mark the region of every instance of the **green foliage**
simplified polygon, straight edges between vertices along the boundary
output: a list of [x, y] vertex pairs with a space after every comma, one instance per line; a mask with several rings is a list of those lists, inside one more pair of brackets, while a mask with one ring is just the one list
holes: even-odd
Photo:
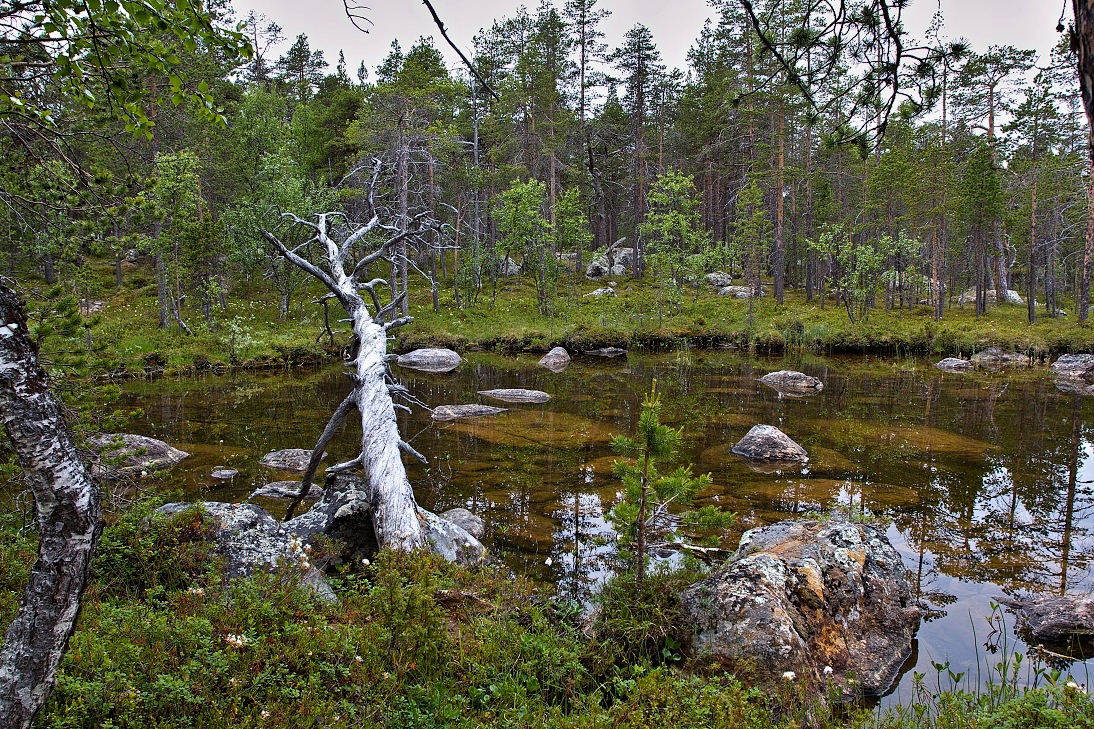
[[508, 259], [515, 253], [521, 253], [524, 269], [532, 273], [535, 282], [540, 314], [549, 316], [554, 310], [554, 301], [557, 294], [557, 281], [561, 272], [553, 247], [549, 224], [543, 213], [546, 206], [546, 189], [543, 183], [533, 179], [523, 183], [517, 182], [498, 196], [493, 213], [500, 235], [497, 245], [498, 256], [502, 259]]
[[656, 179], [648, 194], [650, 209], [639, 231], [647, 240], [647, 256], [655, 275], [671, 288], [678, 313], [682, 310], [682, 292], [687, 281], [701, 278], [712, 254], [709, 236], [700, 223], [699, 210], [700, 202], [695, 189], [693, 177], [671, 168]]

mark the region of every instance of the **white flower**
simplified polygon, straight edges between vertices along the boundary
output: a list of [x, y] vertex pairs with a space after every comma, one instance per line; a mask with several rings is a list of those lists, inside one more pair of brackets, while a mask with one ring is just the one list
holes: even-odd
[[263, 710], [260, 715], [262, 719], [267, 719], [270, 717], [270, 713], [266, 710]]
[[355, 655], [354, 660], [355, 662], [359, 663], [363, 662], [363, 658], [359, 655]]
[[549, 557], [545, 559], [544, 564], [548, 566], [552, 566], [553, 562], [551, 557]]
[[1073, 680], [1070, 680], [1065, 684], [1066, 688], [1074, 690], [1085, 694], [1085, 686], [1078, 684]]
[[796, 679], [796, 673], [793, 671], [785, 671], [782, 675], [783, 679], [788, 681], [792, 681]]
[[201, 587], [191, 587], [188, 589], [188, 593], [198, 596], [204, 596], [204, 589]]
[[834, 669], [830, 665], [826, 665], [823, 670], [823, 674], [826, 676], [830, 676], [834, 673]]
[[242, 634], [228, 634], [225, 639], [226, 642], [233, 647], [238, 648], [243, 648], [247, 643], [247, 637]]
[[362, 565], [366, 567], [370, 565], [370, 561], [366, 558], [362, 558], [361, 563]]

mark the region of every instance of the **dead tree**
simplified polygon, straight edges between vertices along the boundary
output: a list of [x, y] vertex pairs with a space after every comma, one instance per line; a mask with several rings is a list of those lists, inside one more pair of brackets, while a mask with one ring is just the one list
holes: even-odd
[[[358, 457], [327, 469], [330, 474], [361, 468], [369, 487], [373, 523], [379, 546], [407, 551], [427, 545], [417, 514], [417, 505], [399, 451], [404, 451], [421, 460], [425, 459], [400, 437], [396, 419], [396, 407], [392, 395], [404, 395], [406, 391], [390, 377], [387, 362], [387, 335], [390, 330], [413, 321], [408, 315], [385, 321], [399, 309], [406, 295], [403, 291], [382, 304], [378, 287], [390, 285], [385, 279], [375, 278], [361, 282], [369, 267], [389, 261], [407, 239], [420, 236], [431, 218], [428, 210], [412, 218], [404, 225], [384, 223], [373, 199], [381, 165], [377, 161], [368, 188], [368, 223], [338, 232], [345, 220], [343, 214], [327, 212], [315, 215], [314, 222], [286, 212], [280, 220], [309, 230], [313, 236], [290, 250], [273, 232], [263, 229], [262, 234], [287, 260], [323, 283], [346, 310], [353, 327], [354, 345], [351, 349], [353, 388], [345, 400], [340, 404], [317, 442], [298, 497], [289, 508], [288, 519], [308, 492], [324, 450], [354, 407], [361, 413], [362, 443]], [[302, 252], [318, 244], [320, 252], [315, 262], [306, 259]]]
[[38, 552], [21, 605], [6, 634], [0, 654], [0, 727], [27, 729], [50, 695], [64, 650], [73, 631], [102, 524], [100, 495], [75, 447], [59, 402], [51, 394], [47, 377], [38, 360], [37, 349], [29, 337], [25, 315], [17, 293], [0, 284], [0, 418], [18, 456], [35, 501], [39, 535]]

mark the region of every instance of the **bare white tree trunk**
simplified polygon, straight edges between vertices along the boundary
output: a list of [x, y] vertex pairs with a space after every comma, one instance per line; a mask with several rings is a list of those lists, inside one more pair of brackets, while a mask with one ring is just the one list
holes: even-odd
[[74, 627], [102, 525], [100, 495], [76, 450], [61, 407], [49, 389], [47, 375], [39, 364], [36, 348], [27, 335], [26, 319], [17, 293], [0, 284], [0, 418], [20, 460], [35, 501], [40, 539], [37, 557], [21, 605], [6, 634], [0, 654], [0, 725], [8, 729], [27, 729], [53, 689], [56, 672]]

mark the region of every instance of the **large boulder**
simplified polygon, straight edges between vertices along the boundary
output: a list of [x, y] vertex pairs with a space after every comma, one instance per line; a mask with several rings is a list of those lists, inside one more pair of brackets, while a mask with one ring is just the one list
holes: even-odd
[[211, 539], [216, 554], [224, 560], [226, 578], [248, 577], [260, 571], [272, 571], [284, 566], [293, 566], [301, 571], [301, 581], [324, 599], [335, 600], [335, 595], [318, 570], [312, 565], [301, 540], [264, 509], [252, 504], [235, 504], [216, 502], [204, 502], [199, 504], [169, 503], [156, 510], [159, 515], [172, 515], [198, 506], [212, 522]]
[[459, 354], [451, 350], [442, 348], [423, 348], [398, 356], [395, 362], [402, 367], [427, 372], [446, 373], [456, 369], [463, 361]]
[[1003, 350], [999, 347], [993, 346], [978, 353], [971, 358], [974, 367], [984, 369], [998, 369], [1030, 366], [1030, 360], [1028, 356]]
[[479, 395], [504, 402], [510, 403], [527, 404], [540, 404], [548, 402], [551, 398], [550, 394], [538, 390], [520, 389], [494, 389], [490, 390], [478, 391]]
[[750, 460], [786, 463], [799, 463], [808, 459], [807, 451], [775, 426], [761, 424], [753, 426], [747, 434], [732, 448], [731, 452]]
[[266, 453], [259, 461], [260, 465], [277, 470], [288, 471], [298, 471], [302, 472], [306, 470], [313, 451], [305, 449], [283, 449]]
[[818, 684], [831, 679], [848, 694], [861, 693], [880, 696], [892, 683], [909, 654], [920, 617], [901, 558], [880, 529], [862, 524], [791, 521], [745, 532], [734, 560], [706, 579], [689, 587], [680, 595], [683, 612], [693, 637], [689, 649], [694, 655], [715, 658], [730, 669], [753, 670], [762, 678], [778, 680], [787, 670]]
[[733, 285], [733, 279], [731, 275], [725, 272], [719, 271], [706, 274], [705, 279], [709, 285], [720, 290]]
[[1069, 354], [1059, 357], [1048, 369], [1057, 375], [1089, 379], [1094, 379], [1094, 354]]
[[521, 266], [512, 259], [507, 257], [499, 263], [499, 267], [498, 276], [509, 277], [520, 275], [521, 271]]
[[954, 373], [967, 373], [973, 369], [973, 364], [971, 361], [958, 358], [949, 357], [939, 361], [935, 365], [935, 367], [945, 372]]
[[757, 293], [751, 286], [736, 286], [730, 285], [720, 289], [718, 295], [722, 297], [730, 297], [740, 299], [746, 299], [753, 298], [754, 294], [757, 297], [763, 297], [765, 293], [764, 287], [760, 287]]
[[435, 407], [432, 412], [432, 421], [442, 422], [471, 417], [479, 417], [493, 415], [505, 412], [506, 408], [500, 408], [478, 404], [463, 404], [459, 405], [443, 405]]
[[555, 347], [540, 359], [537, 365], [555, 373], [559, 373], [565, 370], [571, 362], [571, 357], [565, 348], [561, 347]]
[[467, 509], [461, 507], [457, 507], [443, 512], [439, 516], [455, 524], [463, 529], [480, 541], [485, 534], [486, 524], [484, 520]]
[[[1011, 290], [1004, 291], [1003, 303], [1017, 305], [1025, 305], [1025, 301], [1018, 291]], [[976, 288], [971, 288], [959, 295], [958, 300], [959, 304], [975, 303], [976, 299]], [[984, 295], [986, 304], [995, 304], [997, 301], [996, 291], [993, 288], [985, 290]]]
[[819, 392], [823, 390], [823, 383], [817, 378], [800, 372], [789, 370], [781, 370], [769, 373], [758, 379], [760, 382], [781, 392], [808, 394]]
[[100, 461], [93, 465], [92, 472], [96, 478], [111, 479], [142, 472], [164, 469], [177, 464], [191, 455], [157, 439], [134, 434], [101, 434], [92, 436], [88, 439], [91, 446], [99, 452]]

